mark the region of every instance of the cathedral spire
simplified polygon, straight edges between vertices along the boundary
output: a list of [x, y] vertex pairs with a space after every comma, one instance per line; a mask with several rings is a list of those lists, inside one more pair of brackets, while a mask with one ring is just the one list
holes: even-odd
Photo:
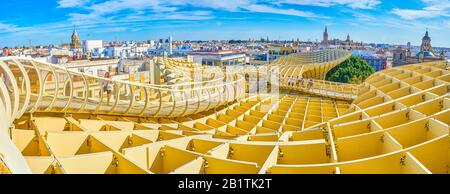
[[78, 37], [78, 34], [76, 30], [76, 25], [74, 25], [73, 28], [72, 38], [77, 37]]
[[329, 38], [327, 26], [325, 26], [325, 30], [323, 34], [322, 46], [323, 45], [326, 49], [329, 45]]
[[73, 32], [71, 38], [71, 49], [76, 49], [81, 48], [80, 42], [78, 34], [76, 30], [76, 26], [74, 24]]
[[432, 53], [431, 38], [430, 39], [428, 29], [427, 27], [425, 35], [422, 39], [421, 50], [421, 52], [427, 52], [431, 55], [433, 55]]

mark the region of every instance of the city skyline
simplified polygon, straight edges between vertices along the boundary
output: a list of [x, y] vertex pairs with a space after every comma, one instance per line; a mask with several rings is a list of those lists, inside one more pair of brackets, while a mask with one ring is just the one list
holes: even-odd
[[92, 39], [102, 39], [107, 41], [120, 40], [140, 40], [156, 39], [173, 36], [175, 40], [227, 40], [236, 39], [245, 40], [249, 38], [259, 39], [268, 37], [272, 40], [290, 40], [298, 38], [302, 41], [321, 41], [324, 28], [328, 25], [329, 39], [338, 38], [344, 40], [348, 33], [354, 41], [363, 41], [367, 43], [405, 44], [410, 41], [413, 45], [419, 45], [427, 27], [435, 47], [444, 47], [450, 45], [450, 41], [446, 37], [446, 31], [450, 29], [450, 1], [426, 0], [412, 0], [407, 2], [398, 0], [391, 1], [383, 0], [257, 0], [227, 1], [211, 0], [207, 1], [161, 0], [65, 0], [54, 1], [46, 0], [37, 2], [25, 0], [19, 2], [15, 1], [5, 2], [6, 7], [11, 7], [0, 18], [0, 47], [11, 46], [61, 44], [70, 42], [70, 35], [75, 25], [81, 40]]

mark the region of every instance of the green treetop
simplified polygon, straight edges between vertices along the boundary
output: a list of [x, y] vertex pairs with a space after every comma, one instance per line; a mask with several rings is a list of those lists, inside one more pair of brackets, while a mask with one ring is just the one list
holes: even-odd
[[344, 83], [348, 83], [359, 84], [365, 81], [368, 77], [374, 73], [374, 69], [365, 61], [360, 58], [355, 56], [351, 56], [351, 57], [335, 67], [328, 72], [326, 76], [326, 80], [329, 81]]

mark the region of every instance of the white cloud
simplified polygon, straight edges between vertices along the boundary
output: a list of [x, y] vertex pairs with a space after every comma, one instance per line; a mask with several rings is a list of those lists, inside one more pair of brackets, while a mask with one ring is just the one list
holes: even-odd
[[184, 5], [188, 4], [197, 7], [204, 8], [208, 8], [220, 10], [235, 11], [242, 11], [242, 10], [251, 12], [266, 13], [296, 16], [300, 17], [313, 18], [320, 17], [312, 12], [307, 12], [295, 9], [286, 9], [278, 7], [274, 7], [272, 0], [241, 0], [237, 1], [227, 0], [194, 0], [196, 1], [188, 0], [166, 0], [168, 5]]
[[230, 11], [238, 11], [243, 7], [255, 4], [258, 2], [254, 0], [159, 0], [164, 3], [163, 4], [180, 6], [185, 5], [191, 5], [195, 7], [205, 8], [218, 9]]
[[306, 12], [294, 9], [281, 9], [268, 6], [264, 5], [250, 5], [242, 8], [251, 12], [270, 13], [276, 14], [289, 15], [302, 17], [313, 18], [322, 17], [310, 12]]
[[399, 9], [397, 8], [392, 10], [391, 13], [392, 13], [399, 16], [404, 19], [408, 20], [412, 20], [424, 18], [432, 18], [444, 16], [446, 17], [450, 16], [450, 0], [422, 0], [422, 3], [426, 6], [422, 9]]
[[305, 5], [316, 6], [325, 7], [329, 7], [337, 5], [345, 5], [352, 8], [357, 9], [374, 9], [377, 5], [381, 4], [381, 0], [277, 0], [276, 3], [287, 4]]
[[[201, 11], [207, 9], [220, 10], [224, 10], [232, 12], [239, 12], [244, 11], [249, 12], [287, 15], [310, 18], [324, 18], [311, 12], [302, 11], [295, 9], [286, 9], [276, 5], [272, 4], [272, 0], [241, 0], [237, 1], [227, 0], [144, 0], [110, 0], [99, 2], [84, 0], [63, 0], [59, 2], [66, 1], [64, 6], [69, 7], [69, 5], [74, 6], [80, 6], [84, 13], [69, 13], [69, 21], [77, 25], [85, 25], [89, 24], [110, 22], [112, 23], [121, 22], [121, 18], [127, 18], [131, 21], [140, 20], [153, 20], [156, 18], [163, 20], [205, 20], [214, 18], [212, 11]], [[188, 6], [196, 7], [196, 10], [190, 12], [182, 10]]]
[[432, 10], [420, 10], [402, 9], [395, 9], [391, 12], [399, 16], [404, 19], [409, 20], [414, 20], [420, 18], [431, 18], [443, 16], [445, 16], [448, 14], [444, 11], [440, 10], [430, 11]]
[[4, 23], [0, 21], [0, 33], [4, 33], [13, 32], [19, 31], [20, 29], [17, 25]]
[[58, 3], [58, 8], [69, 8], [82, 6], [89, 2], [91, 0], [60, 0], [56, 3]]
[[[177, 7], [173, 6], [168, 6], [163, 2], [167, 0], [111, 0], [98, 3], [92, 2], [88, 5], [83, 6], [84, 13], [69, 13], [69, 21], [77, 25], [104, 24], [118, 24], [126, 22], [139, 22], [144, 21], [167, 20], [203, 20], [212, 18], [211, 12], [201, 11], [195, 11], [191, 12], [179, 11]], [[125, 11], [125, 13], [121, 12]]]

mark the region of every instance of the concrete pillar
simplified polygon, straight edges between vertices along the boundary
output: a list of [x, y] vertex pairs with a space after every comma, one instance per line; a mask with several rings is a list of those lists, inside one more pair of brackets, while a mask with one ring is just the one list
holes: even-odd
[[156, 63], [152, 60], [149, 61], [150, 68], [149, 66], [150, 74], [150, 84], [161, 84], [161, 71], [158, 63]]

